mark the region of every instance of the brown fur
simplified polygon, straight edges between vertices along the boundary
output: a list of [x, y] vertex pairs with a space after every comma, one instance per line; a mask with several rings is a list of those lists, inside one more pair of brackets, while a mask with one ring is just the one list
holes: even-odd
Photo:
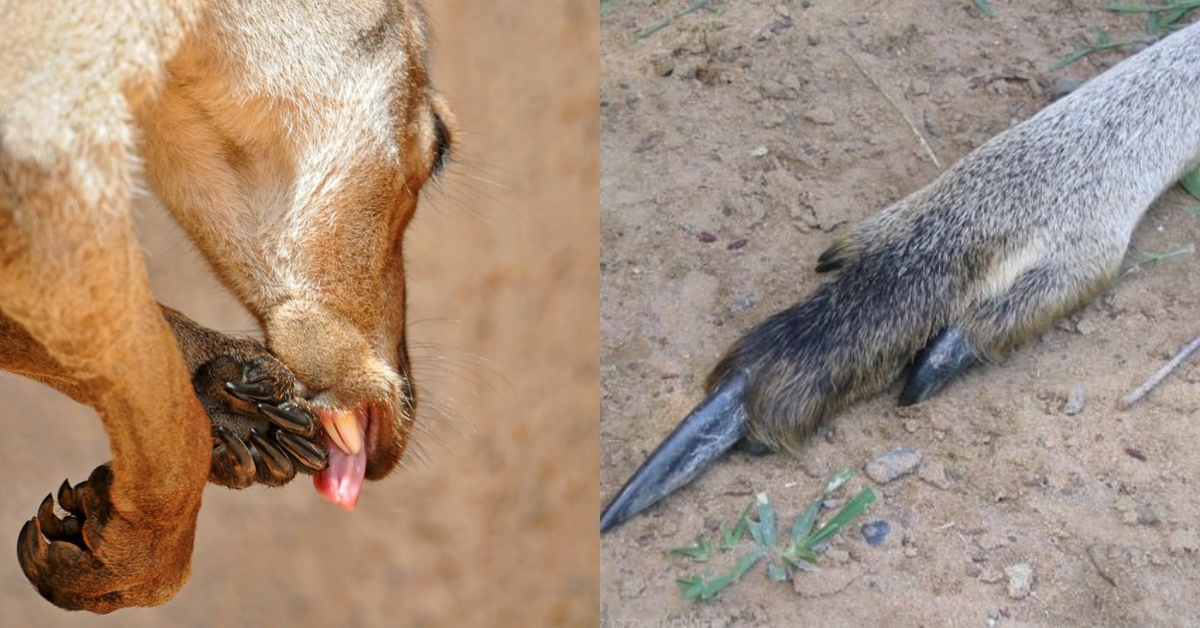
[[227, 348], [207, 331], [156, 305], [132, 227], [131, 201], [144, 180], [183, 226], [227, 286], [262, 321], [270, 349], [298, 375], [315, 407], [344, 408], [370, 402], [386, 410], [368, 439], [368, 478], [380, 478], [394, 468], [406, 446], [415, 408], [405, 351], [402, 234], [412, 217], [420, 188], [436, 166], [440, 128], [453, 128], [452, 116], [427, 83], [424, 20], [412, 2], [375, 0], [315, 4], [182, 0], [127, 4], [3, 0], [0, 32], [0, 268], [0, 367], [42, 381], [98, 409], [114, 454], [103, 516], [89, 516], [83, 530], [84, 553], [55, 541], [29, 575], [49, 599], [64, 607], [106, 612], [126, 606], [162, 604], [185, 582], [211, 444], [205, 416], [192, 390], [188, 374], [206, 357]]

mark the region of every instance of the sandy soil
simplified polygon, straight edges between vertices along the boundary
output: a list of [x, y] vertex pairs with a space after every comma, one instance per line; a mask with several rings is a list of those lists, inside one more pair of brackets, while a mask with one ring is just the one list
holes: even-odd
[[[422, 417], [442, 441], [424, 438], [425, 460], [381, 483], [368, 485], [356, 513], [346, 513], [319, 498], [306, 480], [279, 490], [231, 491], [210, 487], [201, 514], [191, 581], [173, 601], [155, 610], [127, 610], [105, 618], [63, 612], [42, 601], [21, 574], [11, 550], [0, 559], [0, 626], [434, 626], [578, 626], [594, 624], [598, 606], [598, 549], [594, 531], [596, 514], [598, 387], [597, 278], [598, 240], [597, 10], [594, 2], [570, 0], [545, 3], [428, 1], [435, 37], [434, 78], [458, 112], [464, 141], [446, 180], [447, 193], [429, 192], [407, 237], [415, 369], [424, 400]], [[93, 412], [33, 383], [4, 375], [0, 380], [5, 436], [0, 442], [0, 470], [7, 487], [0, 505], [0, 528], [11, 542], [43, 497], [67, 476], [77, 481], [108, 456], [106, 440]], [[249, 332], [255, 325], [210, 275], [183, 236], [158, 213], [149, 210], [140, 222], [153, 280], [161, 300], [220, 330]], [[434, 406], [460, 418], [449, 422]], [[496, 180], [502, 189], [472, 177]]]
[[[1150, 265], [1135, 250], [1126, 257], [1127, 272], [1101, 300], [1022, 347], [1003, 364], [976, 369], [929, 402], [902, 412], [893, 407], [896, 391], [849, 408], [819, 431], [799, 457], [731, 455], [694, 485], [601, 539], [601, 626], [1067, 626], [1196, 626], [1200, 595], [1197, 531], [1200, 450], [1194, 437], [1200, 367], [1187, 365], [1140, 406], [1122, 413], [1115, 403], [1200, 330], [1195, 284], [1200, 258], [1193, 253]], [[1095, 75], [1130, 51], [1101, 54], [1056, 72], [1050, 69], [1074, 38], [1104, 25], [1115, 38], [1141, 35], [1141, 21], [1107, 15], [1090, 2], [992, 3], [998, 18], [988, 20], [968, 0], [823, 1], [716, 3], [635, 44], [630, 34], [688, 3], [619, 0], [601, 27], [601, 495], [608, 499], [667, 431], [697, 402], [705, 373], [740, 332], [816, 287], [815, 259], [838, 231], [930, 181], [939, 171], [881, 89], [892, 97], [945, 165], [1044, 106], [1055, 87]], [[793, 518], [832, 472], [903, 445], [924, 451], [922, 471], [880, 488], [880, 498], [862, 521], [886, 520], [892, 531], [881, 547], [868, 547], [855, 525], [836, 539], [818, 574], [798, 577], [794, 586], [769, 583], [761, 566], [711, 604], [684, 604], [673, 581], [695, 570], [686, 560], [661, 554], [722, 521], [733, 521], [756, 492], [766, 491], [784, 517]], [[1182, 210], [1196, 202], [1172, 191], [1153, 209], [1135, 236], [1134, 249], [1162, 252], [1197, 242], [1200, 222]], [[1009, 594], [1005, 569], [1021, 563], [1034, 569], [1033, 593], [1018, 600]], [[1067, 394], [1081, 389], [1087, 406], [1075, 416], [1061, 411]]]

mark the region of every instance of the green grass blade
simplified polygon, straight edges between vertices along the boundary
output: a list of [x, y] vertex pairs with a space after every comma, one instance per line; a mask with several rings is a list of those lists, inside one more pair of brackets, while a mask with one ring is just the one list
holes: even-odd
[[822, 502], [831, 494], [839, 489], [848, 481], [854, 477], [855, 473], [854, 469], [844, 469], [833, 476], [827, 483], [821, 495], [808, 505], [794, 523], [790, 532], [789, 542], [793, 544], [811, 533], [819, 515]]
[[1200, 167], [1187, 173], [1180, 179], [1180, 183], [1187, 193], [1197, 199], [1200, 199]]
[[1142, 39], [1135, 39], [1124, 41], [1111, 41], [1105, 36], [1103, 42], [1099, 39], [1094, 44], [1085, 40], [1075, 43], [1076, 49], [1075, 51], [1061, 58], [1051, 69], [1054, 70], [1059, 70], [1091, 54], [1107, 50], [1111, 50], [1127, 46], [1148, 43], [1148, 40]]
[[974, 0], [975, 6], [989, 18], [996, 18], [996, 15], [994, 11], [987, 0]]
[[1150, 7], [1138, 5], [1116, 4], [1101, 6], [1101, 10], [1112, 12], [1129, 13], [1157, 12], [1162, 10], [1162, 7]]
[[702, 535], [697, 535], [694, 545], [682, 547], [668, 548], [665, 553], [687, 556], [699, 562], [704, 562], [708, 561], [711, 554], [711, 547], [707, 539]]
[[811, 566], [819, 562], [820, 556], [808, 548], [798, 545], [788, 548], [782, 556], [791, 564], [798, 569], [805, 570], [812, 570]]
[[744, 511], [732, 530], [723, 521], [721, 529], [721, 539], [718, 543], [718, 549], [723, 552], [727, 552], [731, 550], [740, 542], [744, 535], [748, 525], [748, 515], [753, 504], [749, 504]]
[[773, 582], [782, 582], [787, 580], [787, 572], [784, 566], [773, 561], [769, 561], [767, 567], [769, 579]]
[[1144, 256], [1146, 262], [1156, 264], [1177, 256], [1194, 253], [1195, 249], [1194, 245], [1190, 244], [1164, 253], [1156, 253], [1138, 248], [1138, 252]]
[[636, 32], [631, 39], [631, 43], [639, 41], [655, 33], [669, 25], [674, 21], [673, 15], [659, 19], [648, 26]]
[[824, 525], [801, 541], [799, 545], [805, 548], [810, 548], [814, 545], [828, 538], [863, 512], [876, 499], [876, 495], [871, 487], [864, 487], [855, 498], [848, 503]]
[[791, 528], [789, 540], [793, 544], [806, 537], [811, 533], [819, 515], [823, 497], [818, 497], [809, 504], [797, 519]]
[[600, 20], [603, 21], [615, 5], [616, 0], [601, 0], [600, 5]]
[[758, 520], [749, 523], [749, 529], [754, 540], [760, 548], [771, 549], [777, 543], [777, 534], [775, 513], [765, 493], [758, 493], [756, 497], [758, 512]]
[[738, 580], [760, 560], [766, 556], [768, 552], [762, 548], [755, 548], [740, 559], [731, 572], [719, 576], [707, 582], [701, 595], [701, 599], [708, 600], [713, 599], [724, 589]]
[[832, 477], [827, 484], [823, 492], [822, 498], [834, 492], [840, 488], [848, 481], [854, 477], [855, 473], [854, 469], [843, 469]]
[[1101, 7], [1102, 10], [1113, 12], [1126, 13], [1155, 13], [1166, 12], [1189, 11], [1200, 7], [1200, 1], [1192, 0], [1183, 1], [1183, 2], [1164, 4], [1166, 5], [1141, 5], [1119, 4], [1112, 4]]
[[712, 0], [694, 0], [689, 6], [673, 15], [662, 18], [635, 33], [631, 39], [631, 43], [639, 41], [659, 31], [673, 23], [675, 20], [683, 17], [703, 8], [707, 7], [711, 4]]
[[691, 602], [699, 598], [704, 591], [705, 583], [704, 579], [700, 574], [696, 574], [688, 578], [677, 578], [676, 583], [681, 590], [683, 597], [686, 602]]
[[1194, 4], [1185, 8], [1178, 8], [1165, 13], [1159, 22], [1160, 28], [1169, 28], [1174, 26], [1181, 20], [1197, 8], [1200, 8], [1200, 6]]

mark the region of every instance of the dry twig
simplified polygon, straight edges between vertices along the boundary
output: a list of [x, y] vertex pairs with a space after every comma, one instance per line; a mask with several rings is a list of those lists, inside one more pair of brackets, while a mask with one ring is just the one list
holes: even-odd
[[1200, 347], [1200, 336], [1197, 336], [1184, 347], [1165, 365], [1136, 389], [1128, 394], [1122, 399], [1121, 410], [1127, 409], [1139, 401], [1162, 382]]
[[857, 59], [844, 47], [839, 50], [850, 59], [861, 73], [884, 97], [899, 114], [908, 126], [921, 145], [928, 156], [936, 167], [941, 170], [942, 166], [936, 155], [924, 137], [896, 101], [892, 98]]

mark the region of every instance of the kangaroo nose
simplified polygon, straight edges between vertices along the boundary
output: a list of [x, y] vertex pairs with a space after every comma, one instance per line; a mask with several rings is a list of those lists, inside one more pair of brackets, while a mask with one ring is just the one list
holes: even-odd
[[370, 352], [370, 348], [362, 334], [346, 319], [330, 308], [319, 303], [293, 300], [272, 309], [267, 315], [264, 326], [268, 346], [284, 364], [288, 366], [310, 391], [314, 392], [335, 388]]

